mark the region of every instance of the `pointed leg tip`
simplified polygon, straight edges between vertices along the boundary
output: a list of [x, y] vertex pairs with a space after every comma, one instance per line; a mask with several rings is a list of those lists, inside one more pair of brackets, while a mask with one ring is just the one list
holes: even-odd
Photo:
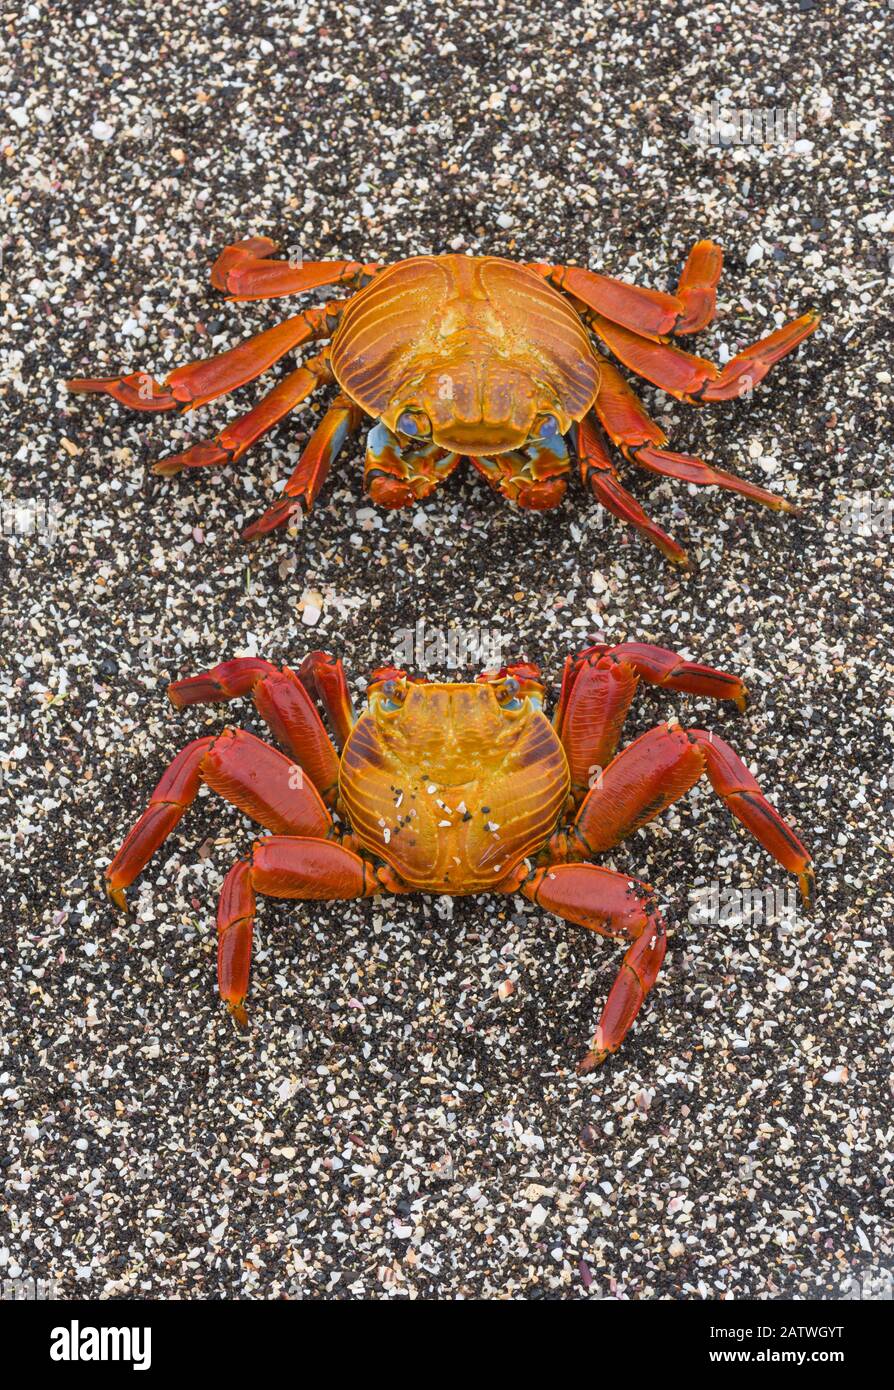
[[125, 888], [121, 887], [114, 887], [108, 879], [106, 881], [106, 892], [109, 899], [121, 912], [128, 913], [128, 907]]
[[798, 876], [800, 892], [804, 909], [809, 916], [813, 913], [816, 903], [816, 888], [815, 875], [812, 865], [808, 865]]
[[233, 1021], [240, 1031], [246, 1030], [248, 1026], [247, 1012], [244, 1005], [244, 1000], [226, 1001], [229, 1014]]
[[737, 695], [732, 699], [740, 713], [745, 713], [748, 707], [749, 701], [749, 694], [746, 688], [743, 687], [741, 693]]
[[160, 460], [150, 466], [150, 472], [154, 475], [162, 477], [172, 477], [182, 471], [182, 465], [176, 461], [176, 455]]
[[590, 1049], [585, 1055], [577, 1064], [576, 1071], [578, 1075], [587, 1075], [599, 1067], [605, 1060], [609, 1054], [607, 1049]]

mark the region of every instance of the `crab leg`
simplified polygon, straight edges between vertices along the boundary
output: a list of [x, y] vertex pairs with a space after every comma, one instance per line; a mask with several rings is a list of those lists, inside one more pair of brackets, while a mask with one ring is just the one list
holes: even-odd
[[594, 645], [566, 659], [559, 701], [553, 723], [565, 749], [571, 773], [573, 794], [578, 799], [613, 758], [622, 728], [634, 696], [639, 679], [677, 691], [733, 701], [744, 710], [747, 691], [738, 678], [705, 665], [688, 662], [670, 650], [648, 644], [626, 643], [617, 645]]
[[685, 730], [677, 724], [665, 724], [646, 732], [616, 756], [582, 803], [569, 838], [569, 856], [584, 859], [612, 848], [681, 798], [706, 772], [711, 784], [735, 818], [739, 820], [779, 863], [798, 876], [802, 898], [808, 910], [812, 905], [814, 877], [809, 854], [796, 835], [765, 798], [757, 782], [734, 751], [719, 736], [700, 730]]
[[562, 266], [534, 266], [556, 287], [581, 301], [591, 310], [639, 335], [649, 338], [660, 338], [670, 333], [691, 333], [702, 328], [713, 319], [716, 303], [716, 288], [722, 268], [722, 249], [714, 243], [704, 239], [694, 246], [683, 269], [676, 296], [624, 282], [583, 268]]
[[700, 485], [714, 485], [733, 491], [774, 510], [792, 511], [796, 510], [787, 500], [730, 473], [710, 467], [696, 457], [671, 452], [659, 447], [667, 442], [666, 434], [648, 415], [638, 398], [619, 372], [606, 360], [600, 363], [600, 378], [594, 409], [611, 440], [631, 460], [649, 471]]
[[74, 393], [108, 394], [131, 409], [156, 411], [181, 406], [192, 409], [228, 393], [260, 376], [293, 348], [309, 340], [330, 337], [337, 322], [342, 305], [325, 305], [294, 316], [220, 354], [174, 369], [160, 386], [149, 374], [139, 372], [126, 376], [101, 379], [73, 379], [67, 382], [68, 390]]
[[588, 415], [574, 428], [575, 445], [578, 456], [581, 480], [589, 489], [596, 500], [617, 518], [632, 525], [656, 546], [671, 562], [685, 566], [688, 562], [686, 552], [675, 540], [652, 521], [639, 503], [621, 484], [616, 471], [598, 433], [592, 417]]
[[270, 663], [257, 658], [238, 658], [221, 664], [202, 674], [168, 685], [168, 696], [177, 709], [190, 705], [222, 703], [250, 693], [258, 712], [279, 742], [292, 754], [327, 804], [333, 804], [337, 793], [338, 757], [313, 703], [312, 693], [304, 681], [287, 667], [279, 670]]
[[355, 715], [342, 661], [321, 650], [314, 650], [306, 655], [299, 669], [298, 675], [304, 686], [321, 703], [334, 732], [339, 749], [343, 747], [355, 722]]
[[276, 243], [265, 237], [249, 238], [225, 248], [212, 267], [211, 282], [214, 287], [228, 293], [236, 300], [257, 300], [300, 293], [326, 285], [335, 284], [359, 288], [368, 283], [382, 267], [378, 264], [350, 261], [296, 262], [270, 258], [266, 253], [276, 250]]
[[579, 1073], [590, 1071], [619, 1048], [658, 975], [666, 948], [666, 931], [662, 917], [651, 901], [651, 888], [628, 877], [593, 865], [558, 863], [539, 869], [522, 885], [520, 891], [534, 903], [560, 917], [604, 935], [632, 941], [610, 991], [589, 1050], [578, 1066]]
[[713, 320], [716, 310], [716, 288], [722, 271], [723, 257], [722, 247], [709, 240], [701, 240], [695, 244], [690, 252], [678, 282], [677, 297], [684, 308], [684, 314], [671, 331], [676, 335], [699, 332]]
[[151, 796], [149, 806], [129, 833], [106, 871], [108, 894], [121, 909], [126, 907], [125, 891], [181, 819], [203, 782], [259, 824], [276, 833], [325, 837], [332, 828], [332, 819], [310, 779], [283, 754], [246, 731], [228, 729], [219, 735], [196, 740], [183, 749], [167, 768]]
[[200, 442], [177, 454], [167, 456], [153, 465], [152, 472], [162, 476], [172, 476], [184, 469], [214, 466], [224, 467], [240, 458], [254, 443], [296, 408], [317, 388], [333, 380], [325, 355], [321, 354], [292, 372], [280, 382], [252, 409], [225, 427], [213, 440]]
[[252, 941], [257, 893], [279, 898], [297, 898], [307, 900], [349, 900], [374, 895], [382, 889], [372, 869], [356, 854], [331, 840], [275, 835], [256, 842], [250, 857], [239, 861], [231, 868], [223, 884], [217, 912], [219, 993], [238, 1022], [244, 1025], [246, 1021], [244, 1002], [248, 990]]
[[301, 511], [306, 514], [311, 510], [325, 482], [332, 464], [341, 452], [347, 441], [359, 428], [364, 413], [346, 396], [340, 393], [330, 406], [311, 436], [295, 469], [285, 485], [281, 498], [258, 519], [242, 531], [242, 539], [247, 541], [267, 533], [288, 522], [294, 513]]
[[676, 397], [691, 404], [731, 399], [746, 394], [765, 377], [771, 366], [792, 351], [819, 325], [819, 313], [810, 311], [748, 347], [720, 369], [706, 359], [689, 354], [666, 343], [652, 341], [595, 313], [585, 314], [588, 324], [622, 363], [640, 376]]

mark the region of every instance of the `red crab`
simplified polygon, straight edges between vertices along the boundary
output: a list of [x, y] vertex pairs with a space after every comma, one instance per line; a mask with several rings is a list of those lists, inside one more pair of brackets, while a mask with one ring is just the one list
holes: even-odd
[[291, 350], [308, 341], [331, 340], [328, 347], [286, 376], [249, 412], [225, 427], [215, 438], [160, 461], [153, 470], [167, 477], [184, 469], [229, 465], [320, 386], [337, 384], [340, 390], [316, 427], [279, 501], [242, 533], [246, 540], [270, 531], [312, 506], [338, 453], [366, 415], [374, 421], [366, 451], [366, 485], [373, 500], [386, 507], [404, 507], [428, 495], [466, 457], [498, 492], [529, 510], [555, 507], [564, 495], [570, 464], [566, 435], [572, 438], [583, 483], [607, 510], [638, 529], [676, 563], [687, 563], [684, 549], [650, 519], [621, 483], [604, 441], [603, 430], [629, 461], [652, 472], [692, 483], [724, 487], [776, 510], [793, 511], [787, 500], [694, 457], [667, 451], [665, 433], [648, 415], [618, 370], [594, 347], [593, 338], [639, 376], [691, 405], [743, 396], [817, 327], [819, 316], [812, 310], [743, 350], [722, 368], [671, 345], [670, 336], [697, 332], [712, 321], [722, 249], [708, 240], [694, 245], [674, 295], [638, 287], [583, 268], [543, 264], [524, 265], [493, 257], [421, 256], [387, 266], [346, 261], [292, 263], [269, 258], [275, 244], [262, 236], [227, 247], [211, 271], [212, 284], [239, 300], [272, 298], [332, 285], [354, 291], [348, 298], [307, 309], [218, 356], [175, 369], [160, 386], [146, 373], [69, 381], [70, 391], [106, 393], [135, 410], [193, 409], [259, 377]]
[[[805, 905], [812, 903], [813, 875], [809, 853], [761, 793], [757, 782], [733, 750], [718, 736], [671, 722], [657, 726], [614, 755], [638, 681], [745, 705], [742, 681], [653, 645], [592, 646], [566, 662], [560, 699], [552, 722], [541, 712], [545, 692], [537, 666], [521, 660], [469, 683], [429, 683], [389, 665], [372, 673], [365, 712], [355, 719], [341, 662], [322, 652], [311, 652], [296, 672], [257, 658], [238, 658], [168, 687], [174, 706], [222, 702], [251, 693], [258, 712], [287, 754], [238, 727], [196, 739], [176, 755], [106, 873], [109, 894], [123, 908], [127, 889], [190, 806], [204, 782], [270, 832], [229, 869], [217, 911], [219, 991], [238, 1021], [244, 1022], [256, 896], [344, 901], [381, 893], [521, 894], [551, 913], [626, 944], [626, 953], [581, 1069], [587, 1070], [618, 1049], [657, 976], [666, 948], [665, 927], [650, 888], [628, 876], [589, 863], [683, 796], [703, 774], [734, 815], [784, 867], [798, 875]], [[315, 700], [327, 715], [340, 754], [324, 729]]]

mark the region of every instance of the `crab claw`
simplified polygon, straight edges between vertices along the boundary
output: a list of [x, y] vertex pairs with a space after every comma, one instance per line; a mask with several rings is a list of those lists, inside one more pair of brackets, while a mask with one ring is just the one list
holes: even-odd
[[562, 501], [566, 487], [566, 476], [570, 467], [568, 451], [564, 437], [557, 433], [533, 442], [518, 450], [512, 450], [495, 456], [474, 458], [473, 463], [495, 490], [524, 509], [545, 510], [555, 507]]
[[460, 457], [429, 442], [404, 444], [380, 420], [368, 434], [365, 468], [365, 486], [372, 500], [383, 507], [395, 509], [409, 505], [429, 495], [457, 466]]

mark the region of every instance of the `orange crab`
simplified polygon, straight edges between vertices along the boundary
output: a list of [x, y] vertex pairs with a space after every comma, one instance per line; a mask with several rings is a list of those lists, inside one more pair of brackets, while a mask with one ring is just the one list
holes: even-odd
[[[229, 869], [217, 910], [219, 991], [236, 1018], [244, 1024], [256, 895], [313, 900], [351, 900], [381, 893], [522, 894], [544, 909], [628, 946], [581, 1070], [587, 1070], [618, 1049], [658, 974], [666, 946], [665, 928], [650, 887], [587, 861], [610, 849], [684, 795], [704, 773], [733, 814], [785, 868], [798, 875], [805, 906], [812, 905], [813, 873], [809, 854], [733, 750], [716, 735], [666, 722], [614, 754], [638, 681], [745, 705], [742, 681], [657, 646], [629, 643], [592, 646], [566, 662], [559, 704], [551, 722], [542, 711], [545, 690], [537, 667], [523, 660], [481, 675], [475, 683], [430, 683], [389, 665], [372, 673], [365, 711], [355, 720], [341, 662], [322, 652], [308, 654], [296, 673], [258, 658], [238, 658], [168, 687], [174, 706], [221, 702], [248, 694], [287, 754], [244, 730], [231, 728], [190, 742], [167, 767], [145, 810], [106, 871], [109, 896], [122, 908], [130, 885], [206, 783], [271, 833]], [[319, 701], [342, 752], [337, 753], [316, 709]]]
[[637, 375], [692, 405], [744, 395], [818, 326], [819, 315], [810, 311], [740, 352], [721, 369], [670, 344], [669, 336], [699, 331], [712, 320], [723, 252], [712, 241], [699, 241], [688, 257], [675, 296], [632, 285], [583, 268], [451, 255], [415, 257], [386, 267], [347, 261], [293, 263], [268, 257], [276, 247], [268, 238], [252, 238], [226, 248], [212, 269], [212, 284], [238, 300], [273, 298], [333, 284], [358, 291], [349, 298], [307, 309], [221, 355], [175, 369], [161, 385], [146, 373], [69, 381], [70, 391], [104, 393], [137, 410], [193, 409], [257, 378], [292, 349], [309, 341], [331, 340], [328, 347], [284, 378], [259, 404], [215, 437], [156, 463], [154, 471], [167, 477], [184, 469], [230, 464], [319, 387], [336, 383], [340, 390], [314, 431], [279, 501], [242, 533], [247, 540], [272, 530], [313, 505], [335, 458], [366, 415], [374, 421], [366, 451], [366, 486], [374, 502], [400, 508], [427, 496], [466, 457], [498, 492], [529, 510], [555, 507], [564, 495], [570, 463], [566, 437], [571, 436], [583, 483], [607, 510], [637, 528], [673, 562], [686, 564], [685, 552], [622, 486], [604, 440], [603, 431], [628, 459], [655, 474], [730, 489], [776, 510], [794, 510], [785, 499], [690, 456], [667, 451], [665, 433], [648, 415], [618, 370], [594, 348], [593, 337]]

